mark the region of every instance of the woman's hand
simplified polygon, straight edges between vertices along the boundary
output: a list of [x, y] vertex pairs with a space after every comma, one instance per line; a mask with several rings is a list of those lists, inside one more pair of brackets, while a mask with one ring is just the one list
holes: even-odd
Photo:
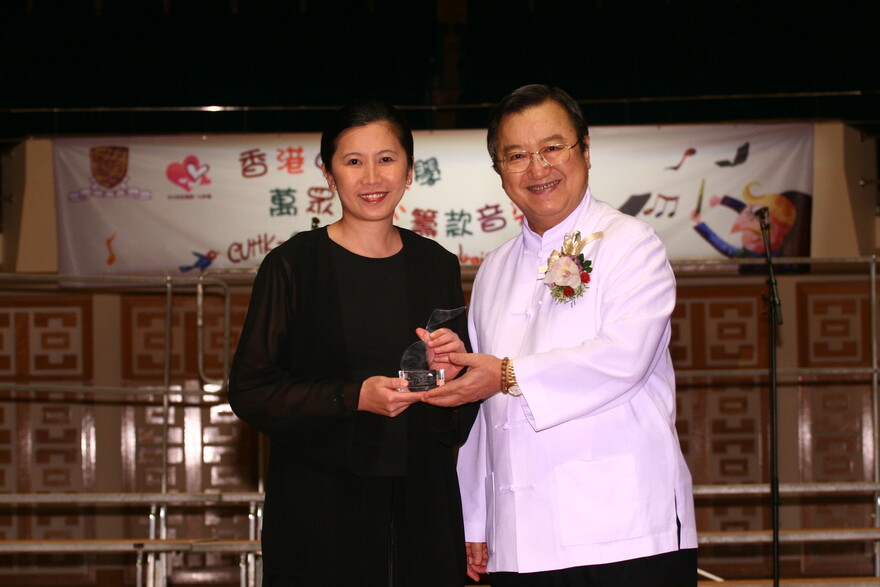
[[425, 392], [407, 392], [408, 381], [400, 378], [392, 378], [381, 376], [373, 376], [364, 381], [361, 387], [357, 410], [370, 412], [389, 417], [395, 417], [404, 411], [413, 403], [420, 402]]
[[426, 345], [428, 369], [445, 369], [445, 380], [451, 380], [458, 376], [463, 367], [450, 362], [448, 353], [467, 353], [465, 345], [456, 332], [446, 328], [441, 328], [431, 332], [421, 328], [416, 328], [416, 334]]
[[485, 574], [488, 561], [487, 543], [483, 542], [479, 543], [466, 542], [467, 568], [466, 574], [477, 583], [480, 579], [480, 574]]

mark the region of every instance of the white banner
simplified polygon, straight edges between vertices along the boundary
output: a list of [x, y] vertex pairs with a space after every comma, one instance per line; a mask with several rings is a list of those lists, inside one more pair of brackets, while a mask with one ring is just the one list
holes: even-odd
[[[195, 275], [206, 269], [253, 268], [273, 248], [296, 232], [337, 220], [341, 210], [320, 173], [319, 134], [112, 137], [54, 140], [60, 274]], [[591, 185], [594, 196], [655, 225], [674, 260], [755, 254], [741, 229], [743, 220], [755, 207], [766, 206], [786, 235], [774, 253], [809, 255], [809, 222], [812, 188], [812, 127], [808, 124], [776, 125], [702, 125], [655, 127], [599, 127], [591, 129]], [[518, 233], [522, 216], [506, 197], [485, 150], [485, 130], [415, 132], [415, 180], [396, 211], [396, 224], [437, 240], [468, 265], [478, 265], [486, 253]]]

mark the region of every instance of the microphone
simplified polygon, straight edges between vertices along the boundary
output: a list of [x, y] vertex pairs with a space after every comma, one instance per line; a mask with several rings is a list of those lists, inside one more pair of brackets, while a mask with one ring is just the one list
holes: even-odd
[[755, 210], [754, 212], [762, 221], [766, 221], [766, 215], [767, 215], [769, 211], [768, 207], [765, 206]]

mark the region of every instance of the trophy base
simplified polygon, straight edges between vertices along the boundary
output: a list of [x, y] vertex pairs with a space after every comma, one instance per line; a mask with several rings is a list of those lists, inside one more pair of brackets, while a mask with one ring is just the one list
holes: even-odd
[[445, 382], [445, 373], [443, 369], [437, 370], [399, 370], [399, 377], [409, 381], [408, 391], [413, 391], [417, 392], [430, 390], [443, 385]]

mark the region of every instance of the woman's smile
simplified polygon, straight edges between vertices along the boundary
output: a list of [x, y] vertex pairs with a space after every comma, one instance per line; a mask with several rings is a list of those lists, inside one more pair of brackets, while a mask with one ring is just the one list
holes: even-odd
[[359, 194], [359, 197], [363, 200], [369, 203], [378, 203], [384, 199], [388, 192], [382, 191], [384, 192], [374, 192]]

